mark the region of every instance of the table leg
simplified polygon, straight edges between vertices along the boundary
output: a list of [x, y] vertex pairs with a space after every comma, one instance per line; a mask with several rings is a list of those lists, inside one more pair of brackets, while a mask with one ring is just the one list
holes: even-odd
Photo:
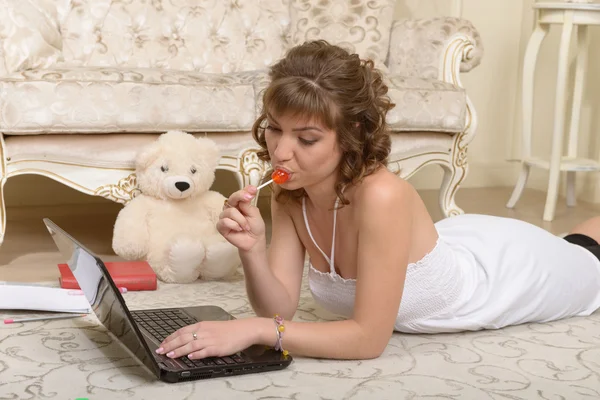
[[[579, 124], [581, 115], [581, 108], [583, 96], [585, 76], [588, 58], [589, 37], [587, 28], [584, 24], [576, 27], [577, 31], [577, 53], [575, 79], [573, 95], [573, 101], [571, 113], [571, 118], [569, 132], [568, 154], [570, 158], [577, 158], [578, 146]], [[567, 206], [576, 206], [575, 183], [576, 171], [567, 171]]]
[[544, 39], [547, 34], [549, 29], [549, 25], [542, 25], [538, 23], [533, 32], [528, 43], [524, 58], [522, 85], [522, 142], [523, 146], [522, 151], [521, 172], [512, 194], [506, 206], [509, 208], [513, 208], [521, 196], [526, 184], [529, 175], [530, 167], [525, 161], [531, 156], [531, 148], [533, 117], [533, 101], [535, 70], [539, 50]]
[[548, 190], [543, 217], [543, 221], [553, 221], [555, 213], [558, 191], [562, 153], [562, 144], [564, 128], [566, 99], [566, 84], [567, 79], [569, 50], [573, 25], [573, 15], [572, 11], [565, 11], [565, 15], [560, 44], [558, 59], [558, 68], [556, 90], [556, 96], [554, 114], [554, 120], [551, 155], [550, 162], [550, 170], [548, 184]]

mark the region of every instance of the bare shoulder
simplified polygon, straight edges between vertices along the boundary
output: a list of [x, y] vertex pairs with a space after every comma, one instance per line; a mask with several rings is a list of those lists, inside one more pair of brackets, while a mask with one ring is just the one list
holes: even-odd
[[370, 215], [381, 213], [385, 213], [389, 214], [393, 209], [394, 213], [398, 211], [410, 211], [416, 202], [418, 194], [412, 185], [403, 179], [397, 176], [385, 168], [378, 169], [378, 171], [367, 177], [357, 186], [353, 197], [358, 211], [362, 214], [366, 213]]

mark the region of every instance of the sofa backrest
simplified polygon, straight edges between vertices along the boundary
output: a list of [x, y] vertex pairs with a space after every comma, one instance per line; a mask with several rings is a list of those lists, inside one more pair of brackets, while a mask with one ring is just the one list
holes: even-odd
[[113, 66], [139, 68], [163, 68], [217, 73], [263, 69], [284, 55], [289, 27], [289, 0], [65, 0], [54, 0], [59, 10], [63, 47], [64, 62], [69, 65], [94, 66]]
[[167, 69], [214, 73], [248, 71], [266, 68], [281, 58], [290, 47], [315, 39], [324, 39], [375, 61], [376, 65], [383, 67], [388, 53], [395, 0], [106, 0], [0, 0], [0, 40], [0, 77], [11, 73], [34, 69], [46, 69], [58, 65], [68, 68], [72, 66]]

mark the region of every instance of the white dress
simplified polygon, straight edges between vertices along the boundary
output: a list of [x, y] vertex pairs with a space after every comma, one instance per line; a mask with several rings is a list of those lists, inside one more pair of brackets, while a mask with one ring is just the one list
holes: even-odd
[[[600, 307], [600, 260], [583, 247], [575, 245], [536, 226], [519, 220], [485, 215], [467, 214], [441, 220], [435, 224], [439, 236], [435, 248], [419, 261], [408, 265], [401, 302], [394, 330], [407, 333], [431, 333], [500, 328], [528, 322], [545, 322], [573, 316], [588, 316]], [[330, 312], [347, 317], [352, 315], [355, 293], [355, 280], [343, 278], [336, 273], [334, 266], [335, 246], [332, 246], [331, 260], [314, 241], [308, 222], [305, 203], [303, 198], [303, 216], [309, 235], [331, 266], [328, 274], [317, 270], [310, 263], [308, 275], [310, 289], [315, 301]], [[334, 211], [333, 243], [335, 244], [336, 211]], [[390, 237], [390, 246], [395, 238]]]

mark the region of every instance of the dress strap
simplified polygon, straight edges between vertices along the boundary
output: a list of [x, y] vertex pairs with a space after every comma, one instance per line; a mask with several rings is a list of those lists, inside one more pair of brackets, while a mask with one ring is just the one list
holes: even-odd
[[330, 273], [335, 275], [335, 264], [334, 264], [335, 246], [336, 226], [337, 208], [339, 203], [339, 199], [340, 198], [336, 199], [334, 211], [333, 232], [332, 246], [331, 259], [329, 258], [316, 242], [312, 234], [309, 224], [307, 216], [306, 207], [306, 197], [302, 197], [302, 208], [305, 225], [310, 237], [314, 244], [324, 257], [329, 264], [330, 268]]
[[337, 223], [336, 225], [337, 214], [339, 202], [339, 198], [336, 198], [335, 205], [334, 204], [333, 225], [333, 233], [331, 251], [331, 257], [330, 270], [331, 274], [335, 274], [335, 250], [336, 228]]

